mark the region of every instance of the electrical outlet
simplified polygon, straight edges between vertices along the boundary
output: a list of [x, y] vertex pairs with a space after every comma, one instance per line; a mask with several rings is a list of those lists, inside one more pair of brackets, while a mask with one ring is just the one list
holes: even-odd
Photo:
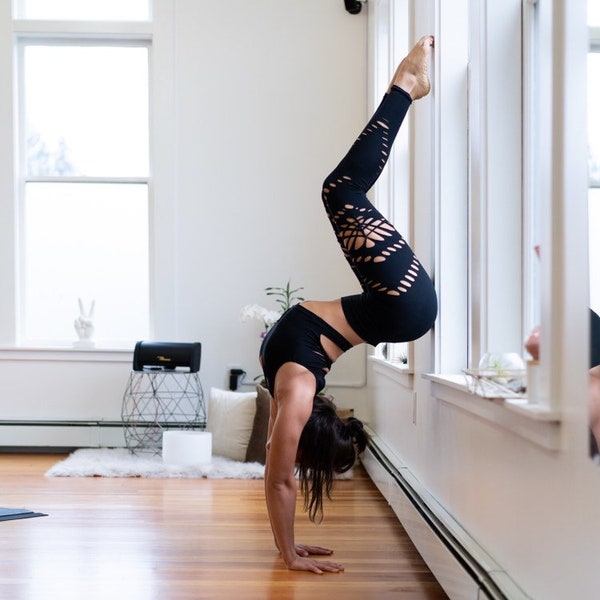
[[228, 373], [229, 389], [232, 391], [236, 391], [238, 388], [241, 381], [244, 377], [246, 373], [241, 367], [232, 365], [228, 365]]

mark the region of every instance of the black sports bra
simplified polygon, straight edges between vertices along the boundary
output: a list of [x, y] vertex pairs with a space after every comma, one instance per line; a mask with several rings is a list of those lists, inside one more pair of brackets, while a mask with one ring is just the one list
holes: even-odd
[[331, 366], [332, 362], [323, 348], [321, 341], [322, 334], [345, 352], [352, 347], [351, 343], [323, 319], [299, 304], [297, 304], [286, 311], [270, 330], [265, 337], [261, 345], [260, 354], [263, 370], [270, 393], [274, 395], [274, 385], [277, 372], [282, 365], [288, 362], [293, 362], [301, 365], [314, 374], [316, 381], [316, 394], [325, 387], [325, 376]]

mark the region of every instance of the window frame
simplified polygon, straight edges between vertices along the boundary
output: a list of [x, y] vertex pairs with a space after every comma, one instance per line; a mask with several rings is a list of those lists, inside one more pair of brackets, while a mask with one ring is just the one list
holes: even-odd
[[[527, 334], [538, 321], [539, 314], [534, 297], [537, 283], [533, 282], [535, 235], [532, 214], [535, 202], [530, 190], [541, 182], [531, 169], [532, 162], [548, 159], [536, 156], [539, 144], [530, 142], [532, 132], [541, 130], [534, 118], [533, 102], [539, 88], [531, 83], [535, 42], [533, 13], [536, 2], [526, 0], [513, 2], [512, 11], [521, 10], [521, 23], [511, 31], [521, 56], [521, 70], [513, 69], [510, 81], [502, 78], [503, 91], [494, 75], [503, 57], [494, 45], [499, 33], [492, 31], [498, 22], [508, 22], [512, 14], [494, 15], [487, 12], [492, 3], [467, 0], [463, 9], [468, 13], [467, 50], [455, 50], [455, 60], [464, 60], [468, 71], [465, 104], [462, 108], [458, 99], [452, 105], [448, 100], [438, 99], [436, 112], [439, 116], [435, 128], [436, 163], [458, 162], [452, 155], [452, 142], [466, 143], [468, 162], [464, 179], [467, 187], [468, 205], [463, 205], [450, 196], [453, 211], [448, 208], [448, 192], [440, 186], [437, 191], [439, 244], [436, 254], [436, 265], [439, 276], [438, 290], [445, 303], [450, 296], [452, 310], [443, 311], [437, 332], [436, 373], [461, 373], [464, 368], [477, 368], [480, 358], [488, 351], [515, 352], [526, 358], [523, 342]], [[452, 113], [462, 109], [468, 116], [466, 142], [455, 127], [450, 142], [447, 123], [452, 127]], [[458, 168], [449, 174], [436, 167], [436, 181], [452, 178], [458, 191], [464, 177]], [[510, 100], [509, 117], [498, 125], [498, 97]], [[497, 243], [499, 231], [508, 236], [514, 229], [520, 232], [511, 246]], [[508, 190], [498, 192], [504, 179], [497, 164], [510, 164]], [[457, 283], [451, 281], [452, 273], [465, 268], [468, 276]], [[465, 236], [469, 241], [467, 250], [453, 243], [453, 237]], [[513, 324], [505, 335], [493, 322]], [[490, 151], [499, 147], [504, 160], [495, 160]], [[454, 22], [447, 15], [439, 15], [440, 22], [446, 26]], [[468, 322], [466, 326], [460, 312], [462, 306], [467, 306]], [[499, 198], [508, 204], [498, 211]], [[459, 87], [460, 81], [451, 81], [452, 86]], [[444, 72], [444, 63], [437, 67]]]
[[[538, 11], [538, 0], [524, 0], [520, 6], [522, 27], [529, 30], [519, 32], [522, 74], [517, 72], [512, 81], [513, 102], [518, 98], [519, 107], [512, 105], [513, 117], [506, 122], [506, 127], [525, 121], [524, 129], [512, 138], [513, 150], [520, 159], [513, 167], [526, 174], [512, 183], [512, 217], [497, 211], [492, 218], [489, 211], [494, 208], [490, 172], [498, 162], [490, 159], [489, 153], [494, 144], [490, 119], [502, 113], [489, 104], [496, 94], [504, 94], [507, 90], [498, 90], [498, 78], [493, 73], [506, 72], [487, 52], [492, 48], [498, 53], [495, 37], [510, 15], [488, 14], [488, 8], [509, 10], [505, 5], [467, 0], [470, 26], [467, 36], [469, 41], [468, 66], [468, 102], [465, 111], [469, 116], [468, 153], [469, 227], [465, 234], [470, 241], [467, 263], [469, 275], [465, 288], [455, 286], [437, 287], [444, 303], [450, 294], [456, 308], [468, 297], [469, 328], [468, 336], [452, 325], [453, 311], [437, 326], [436, 373], [423, 375], [431, 382], [431, 393], [437, 400], [475, 415], [550, 451], [561, 448], [561, 414], [557, 402], [559, 395], [549, 391], [558, 388], [559, 370], [551, 367], [560, 363], [550, 355], [549, 348], [558, 334], [558, 323], [549, 316], [559, 301], [558, 286], [561, 275], [552, 271], [551, 264], [564, 264], [557, 258], [564, 249], [560, 241], [549, 234], [555, 226], [552, 209], [559, 199], [554, 187], [552, 168], [565, 170], [558, 157], [555, 136], [564, 119], [556, 103], [543, 117], [543, 123], [532, 121], [531, 100], [541, 85], [548, 94], [556, 91], [557, 81], [543, 79], [534, 85], [530, 78], [536, 37], [532, 11]], [[505, 258], [497, 251], [502, 249], [499, 238], [488, 235], [490, 228], [509, 228], [512, 221], [524, 225], [517, 245], [513, 246], [509, 262], [513, 267], [511, 306], [503, 322], [517, 323], [507, 338], [524, 357], [524, 341], [536, 313], [532, 308], [530, 280], [533, 256], [531, 245], [533, 224], [524, 213], [536, 206], [528, 188], [532, 183], [527, 174], [533, 160], [546, 161], [540, 201], [544, 207], [539, 222], [540, 246], [546, 249], [540, 268], [540, 322], [544, 335], [537, 397], [511, 399], [485, 398], [468, 386], [463, 371], [466, 365], [477, 367], [479, 358], [498, 333], [489, 331], [490, 319], [500, 315], [490, 277], [499, 285], [506, 271], [498, 267]], [[442, 270], [442, 284], [449, 278], [447, 265], [452, 264], [451, 232], [456, 229], [444, 213], [446, 203], [438, 193], [438, 216], [440, 236], [436, 262], [438, 271]], [[545, 3], [546, 25], [550, 30], [552, 45], [544, 59], [544, 66], [552, 67], [564, 51], [564, 46], [554, 44], [562, 24], [559, 7]], [[435, 134], [437, 148], [448, 134], [442, 127], [452, 115], [452, 105], [440, 99]], [[548, 143], [541, 153], [538, 145], [527, 143], [528, 133], [546, 126]], [[446, 26], [452, 25], [452, 18], [442, 13], [439, 22]], [[439, 160], [448, 160], [441, 148]], [[511, 347], [503, 347], [499, 351], [512, 351]], [[472, 258], [480, 252], [479, 263]]]
[[[176, 131], [172, 123], [175, 112], [175, 73], [173, 67], [175, 56], [174, 30], [175, 14], [174, 0], [153, 0], [150, 21], [128, 22], [33, 21], [13, 19], [10, 2], [0, 3], [0, 81], [0, 127], [6, 133], [0, 140], [0, 267], [4, 277], [4, 292], [0, 297], [0, 357], [17, 349], [23, 360], [34, 359], [38, 346], [30, 347], [17, 342], [17, 322], [19, 318], [17, 253], [18, 241], [18, 208], [16, 200], [18, 191], [16, 140], [16, 72], [15, 41], [18, 36], [41, 36], [50, 33], [56, 37], [103, 37], [120, 41], [125, 38], [150, 41], [150, 88], [149, 92], [150, 144], [149, 226], [150, 280], [150, 338], [172, 339], [177, 333], [176, 298], [177, 271], [173, 268], [177, 254], [177, 238]], [[67, 344], [55, 349], [61, 356], [72, 356], [75, 361], [80, 353], [90, 353]], [[112, 352], [117, 346], [96, 344], [96, 352]], [[46, 357], [53, 348], [44, 346]]]
[[[600, 25], [598, 26], [588, 26], [589, 38], [589, 44], [588, 53], [594, 53], [600, 55]], [[589, 188], [600, 188], [600, 177], [597, 181], [590, 178], [589, 183]], [[600, 157], [597, 158], [600, 160]]]
[[[536, 82], [542, 93], [551, 99], [550, 106], [536, 125], [543, 133], [538, 145], [526, 147], [529, 152], [535, 147], [542, 166], [538, 181], [542, 188], [540, 203], [540, 244], [543, 250], [540, 262], [540, 322], [542, 334], [537, 394], [524, 399], [475, 402], [458, 371], [441, 371], [424, 377], [431, 380], [433, 395], [440, 400], [477, 415], [548, 449], [559, 450], [562, 443], [561, 425], [570, 389], [579, 389], [580, 381], [574, 371], [572, 379], [566, 376], [564, 365], [586, 354], [586, 347], [580, 343], [587, 315], [582, 298], [572, 291], [581, 289], [581, 273], [568, 265], [580, 260], [585, 236], [581, 236], [583, 212], [579, 203], [582, 193], [583, 146], [579, 137], [570, 133], [580, 131], [583, 117], [581, 95], [569, 94], [568, 89], [582, 89], [581, 45], [585, 37], [581, 32], [582, 16], [581, 5], [572, 11], [565, 0], [524, 0], [524, 10], [542, 8], [542, 41], [547, 47], [538, 55], [543, 58], [537, 66], [541, 72], [541, 81]], [[585, 360], [578, 360], [582, 376], [585, 371]], [[493, 66], [486, 62], [486, 70]], [[531, 153], [525, 157], [531, 161]], [[578, 340], [577, 348], [572, 342]]]
[[[523, 111], [522, 96], [523, 92], [522, 17], [518, 28], [511, 21], [517, 9], [521, 10], [521, 0], [513, 0], [512, 5], [504, 6], [489, 1], [470, 1], [469, 66], [468, 104], [469, 122], [469, 289], [469, 317], [470, 321], [467, 360], [468, 368], [476, 368], [485, 352], [516, 352], [523, 356], [524, 326], [522, 316], [525, 303], [523, 252], [525, 237], [522, 225], [524, 210], [522, 182], [525, 165], [521, 119], [530, 117]], [[521, 56], [520, 68], [504, 69], [510, 59], [509, 51]], [[502, 79], [494, 75], [503, 72]]]
[[[592, 259], [591, 245], [589, 240], [588, 243], [589, 253], [590, 301], [590, 307], [598, 313], [599, 306], [597, 290], [599, 285], [592, 285], [592, 274], [594, 271]], [[595, 53], [600, 59], [600, 26], [588, 26], [589, 38], [588, 54]], [[600, 190], [600, 179], [595, 180], [589, 177], [588, 182], [588, 217], [590, 214], [590, 207], [591, 205], [590, 190]], [[588, 225], [588, 240], [591, 238], [592, 228], [591, 221]], [[595, 192], [597, 196], [600, 192]], [[600, 200], [595, 200], [595, 202], [600, 202]]]
[[[18, 241], [17, 248], [16, 266], [18, 275], [16, 329], [15, 341], [17, 345], [31, 346], [60, 345], [71, 343], [72, 338], [58, 339], [33, 339], [26, 335], [26, 323], [27, 315], [24, 306], [27, 295], [26, 284], [26, 254], [24, 245], [27, 235], [27, 224], [25, 215], [26, 195], [27, 185], [31, 183], [66, 184], [135, 184], [145, 186], [148, 213], [150, 209], [150, 164], [146, 176], [76, 175], [30, 175], [28, 170], [27, 155], [25, 93], [25, 59], [26, 49], [31, 46], [110, 48], [143, 48], [147, 51], [149, 85], [150, 81], [152, 40], [150, 36], [106, 35], [102, 36], [91, 33], [83, 36], [78, 33], [64, 33], [57, 35], [50, 21], [47, 34], [17, 33], [14, 39], [16, 90], [15, 108], [17, 116], [16, 139], [15, 143], [17, 151], [16, 170], [17, 237]], [[123, 344], [131, 345], [136, 339], [120, 341], [96, 336], [95, 343], [117, 348]], [[146, 295], [149, 302], [149, 288]], [[149, 261], [150, 246], [147, 251]], [[149, 332], [150, 321], [147, 326]]]
[[[27, 234], [27, 225], [25, 215], [26, 190], [29, 183], [67, 184], [71, 183], [86, 184], [140, 184], [145, 186], [148, 210], [150, 195], [150, 178], [149, 173], [145, 176], [90, 176], [86, 175], [70, 176], [49, 176], [29, 175], [27, 157], [25, 94], [20, 92], [25, 92], [25, 52], [28, 47], [37, 46], [60, 47], [74, 47], [81, 46], [101, 48], [105, 47], [144, 48], [147, 53], [149, 77], [151, 70], [151, 38], [138, 36], [106, 36], [89, 34], [82, 36], [76, 33], [56, 35], [50, 22], [48, 28], [49, 32], [45, 34], [38, 33], [34, 35], [21, 33], [15, 35], [14, 44], [17, 83], [16, 88], [16, 109], [18, 122], [16, 131], [17, 163], [17, 188], [18, 242], [16, 263], [18, 271], [17, 304], [19, 310], [16, 317], [17, 325], [15, 340], [18, 345], [61, 345], [70, 342], [72, 338], [58, 339], [32, 339], [27, 336], [26, 320], [27, 316], [24, 305], [27, 292], [25, 287], [27, 262], [24, 245]], [[124, 343], [131, 345], [135, 340], [123, 340], [123, 342], [97, 337], [97, 343], [118, 346]]]
[[[563, 25], [558, 15], [563, 8], [545, 1], [541, 20], [537, 14], [539, 0], [516, 0], [508, 6], [474, 0], [460, 0], [451, 6], [437, 1], [432, 15], [437, 45], [444, 50], [433, 54], [432, 74], [434, 83], [432, 98], [413, 109], [410, 143], [412, 155], [419, 154], [419, 164], [410, 164], [411, 181], [409, 211], [412, 241], [420, 258], [431, 265], [440, 302], [440, 312], [434, 330], [433, 373], [422, 373], [431, 383], [432, 396], [483, 417], [548, 449], [560, 447], [560, 412], [554, 402], [539, 406], [522, 399], [514, 402], [479, 400], [469, 390], [462, 370], [478, 365], [479, 357], [496, 340], [509, 340], [500, 351], [517, 351], [525, 360], [524, 340], [534, 324], [541, 323], [550, 341], [557, 333], [548, 308], [558, 277], [547, 272], [562, 250], [560, 241], [550, 237], [553, 184], [551, 165], [556, 165], [556, 113], [549, 109], [538, 121], [533, 119], [536, 94], [553, 92], [557, 82], [550, 78], [555, 60], [566, 52], [565, 47], [552, 44]], [[505, 61], [498, 39], [507, 23], [513, 26], [509, 49], [521, 67], [512, 71], [509, 116], [501, 114], [496, 97], [500, 84], [493, 74]], [[502, 153], [511, 163], [510, 208], [504, 213], [494, 209], [502, 179], [494, 170], [499, 162], [494, 144], [503, 143]], [[411, 372], [422, 372], [430, 354], [428, 340], [410, 343], [411, 360], [403, 386], [414, 388]], [[394, 171], [377, 190], [378, 205], [388, 209], [391, 196], [402, 196], [388, 181], [394, 181]], [[516, 222], [518, 230], [507, 262], [497, 230], [509, 232]], [[552, 357], [545, 356], [542, 365], [543, 395], [549, 396]], [[383, 47], [401, 34], [381, 27], [376, 14], [374, 36], [383, 35]], [[389, 56], [374, 49], [372, 60], [375, 76]], [[539, 267], [533, 248], [538, 243], [549, 251], [543, 268]], [[511, 279], [508, 295], [497, 299], [496, 292], [510, 275]], [[539, 222], [530, 217], [539, 200], [545, 208]], [[376, 372], [391, 365], [376, 351]], [[507, 336], [497, 324], [509, 320], [514, 325]], [[532, 165], [545, 164], [544, 176], [537, 179]], [[544, 131], [544, 141], [531, 143], [531, 133]], [[541, 52], [535, 46], [550, 39], [552, 47]], [[412, 13], [426, 11], [414, 2], [409, 2]], [[503, 126], [511, 128], [509, 144], [504, 136]], [[376, 9], [385, 12], [385, 2], [378, 2]], [[539, 199], [531, 190], [541, 184]], [[497, 320], [495, 329], [489, 327], [492, 317]], [[534, 62], [542, 54], [544, 64]], [[542, 298], [536, 300], [538, 285]], [[499, 115], [504, 121], [492, 122]]]
[[[384, 1], [378, 3], [372, 14], [373, 31], [372, 56], [370, 63], [374, 65], [370, 90], [372, 94], [369, 100], [369, 111], [373, 112], [387, 89], [397, 66], [409, 49], [409, 41], [413, 36], [413, 13], [410, 0]], [[387, 165], [374, 187], [374, 203], [390, 222], [397, 224], [402, 235], [411, 246], [413, 244], [414, 230], [411, 206], [411, 161], [412, 115], [409, 114], [396, 138]], [[414, 348], [412, 343], [382, 343], [375, 349], [373, 356], [396, 369], [409, 374], [413, 372], [414, 356]]]
[[523, 308], [524, 340], [532, 329], [540, 324], [541, 316], [541, 304], [540, 257], [535, 251], [542, 252], [540, 245], [542, 199], [549, 196], [549, 178], [540, 176], [540, 173], [549, 173], [551, 139], [549, 133], [551, 120], [548, 103], [541, 100], [549, 92], [551, 76], [551, 60], [544, 48], [548, 48], [551, 37], [551, 17], [548, 3], [537, 0], [523, 0], [523, 110], [524, 114], [523, 133], [523, 207], [524, 235], [523, 278], [524, 301]]

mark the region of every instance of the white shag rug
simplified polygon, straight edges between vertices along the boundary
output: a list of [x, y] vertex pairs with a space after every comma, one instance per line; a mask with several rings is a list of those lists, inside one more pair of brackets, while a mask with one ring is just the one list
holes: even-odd
[[112, 449], [108, 447], [98, 449], [79, 449], [52, 467], [45, 473], [48, 477], [128, 477], [157, 478], [196, 478], [219, 479], [264, 479], [264, 465], [257, 463], [244, 463], [213, 455], [211, 462], [207, 464], [188, 466], [175, 466], [164, 463], [161, 456], [147, 453], [132, 454], [129, 450], [122, 448]]

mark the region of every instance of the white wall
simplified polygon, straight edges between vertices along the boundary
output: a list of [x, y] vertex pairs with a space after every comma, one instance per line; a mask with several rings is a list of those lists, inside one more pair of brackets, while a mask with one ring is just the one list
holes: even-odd
[[[252, 376], [258, 374], [259, 322], [239, 323], [240, 308], [254, 302], [274, 309], [276, 305], [264, 293], [264, 287], [284, 285], [290, 277], [295, 286], [304, 286], [303, 296], [328, 300], [359, 289], [338, 248], [320, 201], [321, 183], [357, 135], [366, 115], [366, 15], [350, 16], [344, 9], [343, 2], [315, 0], [304, 2], [266, 0], [251, 2], [222, 3], [180, 0], [176, 16], [175, 115], [178, 178], [177, 201], [177, 261], [178, 301], [176, 337], [197, 339], [204, 343], [203, 380], [215, 385], [223, 384], [227, 364], [238, 364]], [[337, 364], [328, 382], [364, 383], [364, 350], [356, 349], [352, 370]], [[329, 389], [342, 402], [360, 402], [359, 397], [348, 390]]]
[[[366, 112], [366, 11], [356, 17], [345, 12], [342, 0], [266, 0], [217, 2], [204, 0], [158, 0], [153, 61], [157, 69], [154, 124], [160, 123], [156, 135], [152, 236], [155, 241], [153, 302], [155, 339], [202, 342], [203, 348], [200, 375], [204, 389], [227, 386], [227, 366], [236, 364], [247, 371], [249, 380], [258, 374], [259, 322], [240, 322], [241, 307], [254, 303], [277, 308], [264, 294], [264, 287], [284, 285], [289, 278], [310, 298], [333, 298], [359, 289], [336, 244], [320, 200], [320, 184], [362, 128]], [[9, 348], [0, 349], [0, 420], [118, 420], [132, 353], [72, 351], [39, 351]], [[358, 348], [331, 373], [331, 390], [340, 405], [364, 410], [365, 351]], [[5, 186], [2, 206], [10, 206], [11, 186]]]

